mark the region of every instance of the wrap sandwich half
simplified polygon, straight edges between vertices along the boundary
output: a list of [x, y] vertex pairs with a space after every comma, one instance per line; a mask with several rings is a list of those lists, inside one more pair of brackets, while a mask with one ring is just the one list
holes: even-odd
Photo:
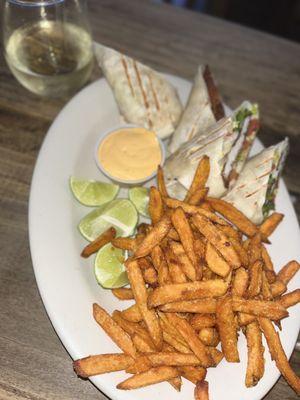
[[232, 204], [246, 215], [250, 220], [256, 224], [260, 224], [275, 207], [275, 199], [277, 191], [280, 174], [281, 174], [288, 151], [288, 138], [276, 145], [270, 147], [262, 151], [248, 160], [232, 188], [226, 194], [223, 199]]
[[120, 111], [126, 122], [142, 126], [153, 131], [161, 138], [165, 138], [172, 134], [177, 125], [182, 112], [182, 106], [176, 90], [164, 77], [154, 70], [147, 66], [111, 48], [96, 43], [95, 48], [95, 54], [100, 67], [104, 75], [112, 89]]
[[174, 153], [183, 143], [187, 142], [201, 132], [205, 133], [206, 129], [225, 116], [224, 109], [218, 90], [208, 66], [204, 66], [200, 65], [196, 74], [186, 107], [183, 112], [178, 125], [171, 139], [169, 146], [170, 153]]
[[207, 130], [207, 135], [203, 137], [198, 135], [188, 142], [184, 143], [180, 148], [167, 159], [164, 167], [164, 171], [167, 189], [171, 196], [183, 199], [192, 181], [198, 164], [202, 157], [206, 154], [210, 159], [210, 173], [207, 184], [209, 188], [209, 195], [215, 197], [220, 197], [225, 193], [226, 189], [222, 175], [228, 155], [239, 133], [234, 128], [232, 118], [226, 117], [214, 124], [211, 128]]
[[[245, 162], [254, 140], [257, 130], [253, 130], [249, 131], [250, 122], [254, 112], [256, 120], [258, 117], [257, 106], [249, 102], [243, 102], [239, 108], [229, 117], [225, 117], [214, 124], [204, 132], [200, 132], [189, 141], [181, 145], [176, 152], [170, 155], [164, 166], [167, 189], [171, 195], [183, 199], [193, 179], [198, 163], [205, 154], [210, 158], [210, 173], [207, 185], [209, 188], [209, 195], [215, 197], [220, 197], [224, 195], [227, 189], [227, 180], [232, 174], [233, 167], [236, 172], [234, 177], [237, 177]], [[247, 134], [251, 131], [251, 135]]]

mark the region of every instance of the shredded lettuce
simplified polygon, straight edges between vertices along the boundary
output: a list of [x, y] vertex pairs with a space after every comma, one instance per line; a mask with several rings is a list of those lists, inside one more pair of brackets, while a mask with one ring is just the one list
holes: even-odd
[[242, 129], [246, 118], [251, 116], [258, 117], [259, 112], [258, 109], [258, 104], [255, 103], [253, 104], [242, 107], [236, 111], [233, 118], [233, 122], [234, 130], [238, 130], [240, 133]]
[[234, 116], [234, 120], [233, 122], [234, 130], [238, 130], [240, 132], [242, 129], [244, 122], [246, 118], [252, 115], [251, 110], [245, 108], [241, 108]]
[[265, 202], [262, 208], [263, 215], [265, 219], [269, 214], [270, 212], [271, 211], [275, 209], [275, 200], [277, 188], [278, 179], [271, 175], [269, 178]]

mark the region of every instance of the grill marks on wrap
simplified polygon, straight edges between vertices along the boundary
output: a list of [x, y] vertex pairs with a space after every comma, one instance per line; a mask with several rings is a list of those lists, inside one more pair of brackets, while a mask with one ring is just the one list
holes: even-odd
[[218, 136], [213, 139], [204, 143], [202, 146], [197, 147], [197, 149], [195, 151], [191, 150], [189, 154], [192, 155], [195, 153], [199, 152], [201, 150], [207, 146], [220, 139], [223, 136]]
[[125, 75], [127, 79], [128, 85], [130, 89], [132, 96], [135, 97], [135, 95], [133, 87], [129, 73], [128, 65], [125, 57], [123, 56], [122, 55], [121, 60], [122, 64], [124, 69]]
[[188, 137], [187, 141], [191, 140], [197, 133], [197, 130], [196, 132], [198, 125], [199, 121], [202, 117], [202, 113], [198, 114], [196, 119], [192, 127], [192, 128], [188, 134], [187, 139]]
[[[128, 60], [126, 56], [122, 55], [121, 60], [124, 70], [128, 85], [130, 89], [131, 95], [135, 98], [139, 97], [140, 93], [143, 102], [147, 117], [149, 128], [153, 128], [153, 122], [151, 116], [152, 111], [151, 108], [151, 103], [152, 101], [157, 112], [163, 112], [160, 99], [159, 94], [155, 88], [151, 74], [151, 71], [143, 74], [148, 78], [148, 86], [146, 83], [145, 76], [142, 80], [142, 75], [139, 69], [138, 64], [135, 60]], [[164, 112], [168, 114], [171, 121], [173, 121], [173, 119], [166, 109]], [[164, 100], [167, 105], [168, 99], [166, 97]], [[137, 82], [136, 87], [132, 82]], [[136, 92], [138, 87], [139, 94]], [[151, 94], [151, 96], [148, 95]]]
[[144, 89], [140, 73], [138, 67], [138, 66], [135, 60], [133, 60], [133, 66], [136, 76], [139, 88], [142, 96], [145, 109], [146, 110], [149, 127], [152, 128], [153, 126], [153, 124], [150, 115], [149, 104], [148, 100], [147, 95]]
[[148, 76], [150, 87], [154, 100], [157, 111], [160, 111], [160, 105], [158, 97], [158, 93], [156, 93], [155, 88], [154, 89], [152, 78], [150, 73], [149, 72]]

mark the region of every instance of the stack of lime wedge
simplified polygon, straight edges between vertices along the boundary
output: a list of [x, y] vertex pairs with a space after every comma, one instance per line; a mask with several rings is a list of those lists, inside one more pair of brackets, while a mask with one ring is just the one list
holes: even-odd
[[[73, 194], [78, 201], [84, 205], [97, 207], [83, 218], [78, 225], [79, 230], [83, 237], [89, 241], [95, 240], [99, 235], [112, 226], [117, 230], [117, 236], [129, 236], [133, 234], [138, 220], [138, 215], [137, 210], [143, 216], [148, 217], [149, 192], [147, 188], [139, 187], [129, 189], [129, 199], [114, 199], [119, 191], [119, 187], [117, 185], [88, 180], [78, 179], [70, 177], [70, 186]], [[125, 256], [125, 252], [112, 246], [110, 242], [99, 250], [94, 261], [94, 270], [96, 279], [99, 284], [105, 288], [117, 288], [128, 284], [128, 280], [124, 264]]]

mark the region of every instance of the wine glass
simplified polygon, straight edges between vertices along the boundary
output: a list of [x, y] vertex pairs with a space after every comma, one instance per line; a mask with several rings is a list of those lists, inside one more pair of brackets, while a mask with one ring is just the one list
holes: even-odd
[[92, 38], [87, 20], [86, 5], [86, 0], [6, 0], [4, 5], [3, 18], [3, 28], [4, 54], [8, 65], [16, 79], [26, 88], [35, 93], [44, 96], [57, 97], [72, 93], [87, 81], [93, 68], [93, 61]]

